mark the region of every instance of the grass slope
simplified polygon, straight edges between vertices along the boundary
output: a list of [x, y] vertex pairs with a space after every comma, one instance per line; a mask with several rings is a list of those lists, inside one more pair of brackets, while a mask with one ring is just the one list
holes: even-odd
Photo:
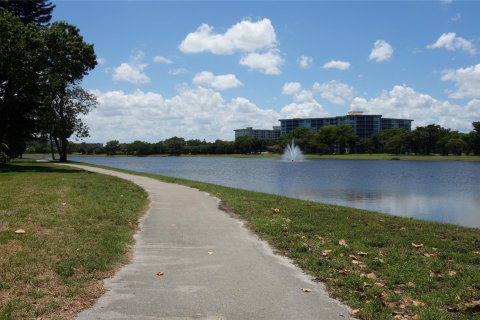
[[480, 319], [480, 230], [397, 217], [361, 210], [339, 206], [322, 204], [279, 196], [236, 189], [205, 183], [141, 173], [136, 173], [168, 182], [184, 184], [207, 192], [220, 198], [224, 207], [246, 220], [248, 226], [262, 238], [266, 240], [282, 254], [291, 258], [299, 266], [314, 278], [325, 283], [329, 292], [352, 307], [357, 318], [365, 319]]
[[[58, 166], [22, 161], [0, 167], [0, 319], [62, 319], [71, 318], [80, 310], [92, 304], [103, 291], [101, 280], [111, 275], [113, 270], [126, 260], [126, 254], [133, 239], [133, 234], [137, 228], [137, 220], [147, 207], [147, 194], [134, 184], [116, 178]], [[16, 229], [24, 229], [26, 234], [15, 234]]]

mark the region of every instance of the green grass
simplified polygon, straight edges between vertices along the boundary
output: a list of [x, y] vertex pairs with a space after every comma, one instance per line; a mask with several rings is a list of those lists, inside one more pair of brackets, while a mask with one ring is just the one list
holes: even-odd
[[447, 156], [437, 155], [404, 155], [382, 154], [346, 154], [344, 155], [306, 155], [306, 159], [333, 159], [356, 160], [393, 160], [391, 159], [400, 160], [425, 161], [480, 161], [480, 156], [455, 156], [451, 155]]
[[361, 210], [338, 206], [322, 204], [273, 195], [230, 188], [205, 183], [141, 173], [137, 174], [169, 182], [182, 184], [205, 191], [220, 198], [223, 206], [245, 220], [250, 229], [266, 240], [280, 253], [291, 258], [296, 264], [316, 279], [325, 283], [332, 296], [344, 301], [354, 309], [359, 309], [355, 316], [364, 319], [392, 319], [396, 313], [398, 319], [480, 319], [480, 310], [471, 303], [480, 300], [480, 230], [397, 217]]
[[[144, 211], [148, 202], [146, 193], [136, 185], [116, 178], [49, 164], [41, 164], [26, 160], [0, 166], [0, 319], [70, 319], [80, 310], [92, 304], [99, 295], [103, 293], [102, 279], [109, 277], [118, 266], [127, 261], [127, 253], [137, 227], [137, 220]], [[15, 234], [16, 229], [24, 229], [26, 234]]]

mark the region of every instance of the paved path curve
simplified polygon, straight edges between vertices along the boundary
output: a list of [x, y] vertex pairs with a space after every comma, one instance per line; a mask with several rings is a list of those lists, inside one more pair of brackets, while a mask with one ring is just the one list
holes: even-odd
[[[150, 206], [146, 214], [142, 219], [133, 252], [133, 261], [124, 267], [112, 278], [105, 281], [107, 291], [92, 308], [81, 312], [77, 319], [194, 319], [237, 320], [266, 319], [276, 320], [285, 319], [323, 319], [328, 320], [349, 319], [349, 309], [337, 301], [328, 297], [322, 286], [314, 282], [286, 259], [273, 254], [269, 246], [245, 228], [239, 220], [218, 209], [218, 200], [210, 195], [188, 187], [160, 182], [154, 179], [86, 166], [71, 165], [78, 168], [119, 177], [133, 182], [145, 189], [149, 194]], [[301, 288], [311, 288], [313, 292], [305, 293]], [[157, 276], [157, 272], [164, 272], [164, 276]]]

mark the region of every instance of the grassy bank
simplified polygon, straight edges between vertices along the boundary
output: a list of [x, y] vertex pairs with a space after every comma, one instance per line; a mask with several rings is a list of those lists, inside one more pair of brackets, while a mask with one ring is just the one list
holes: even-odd
[[332, 295], [344, 301], [352, 307], [356, 316], [363, 319], [480, 319], [480, 230], [390, 216], [356, 209], [292, 199], [284, 197], [241, 190], [204, 183], [140, 173], [136, 173], [164, 181], [183, 184], [208, 192], [222, 199], [222, 206], [235, 213], [247, 222], [248, 226], [261, 237], [273, 245], [280, 253], [289, 257], [316, 280], [324, 282]]
[[480, 156], [455, 156], [451, 155], [447, 156], [437, 155], [403, 155], [381, 154], [346, 154], [344, 155], [306, 155], [306, 159], [332, 159], [355, 160], [400, 160], [423, 161], [480, 161]]
[[[77, 311], [91, 305], [103, 293], [102, 280], [111, 275], [114, 269], [127, 260], [128, 245], [132, 243], [132, 236], [137, 228], [137, 220], [147, 207], [146, 193], [135, 185], [116, 178], [48, 164], [41, 164], [25, 160], [9, 165], [0, 165], [0, 319], [71, 319]], [[22, 228], [26, 233], [15, 233]]]

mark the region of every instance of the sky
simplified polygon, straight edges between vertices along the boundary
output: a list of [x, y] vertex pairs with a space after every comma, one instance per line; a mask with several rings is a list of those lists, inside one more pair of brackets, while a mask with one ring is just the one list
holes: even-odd
[[472, 121], [480, 121], [480, 1], [262, 1], [63, 1], [54, 1], [53, 21], [64, 20], [77, 26], [86, 42], [94, 44], [98, 66], [83, 79], [82, 86], [97, 96], [98, 106], [83, 119], [90, 128], [90, 136], [85, 142], [104, 142], [115, 139], [125, 143], [137, 140], [156, 142], [175, 136], [209, 141], [234, 139], [234, 129], [249, 127], [268, 129], [279, 124], [279, 119], [290, 118], [340, 116], [350, 111], [362, 111], [368, 114], [380, 114], [385, 117], [414, 119], [413, 127], [435, 124], [463, 132], [472, 131]]

